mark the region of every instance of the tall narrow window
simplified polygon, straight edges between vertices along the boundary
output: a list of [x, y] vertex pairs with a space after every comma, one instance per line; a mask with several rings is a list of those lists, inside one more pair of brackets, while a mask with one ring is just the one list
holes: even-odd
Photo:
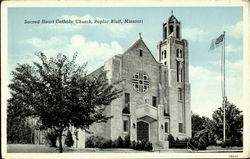
[[181, 102], [182, 98], [182, 89], [180, 88], [178, 88], [178, 100], [180, 100]]
[[176, 74], [177, 78], [177, 82], [182, 82], [183, 78], [182, 80], [182, 71], [183, 73], [182, 68], [181, 62], [177, 61], [176, 60], [177, 64], [177, 73]]
[[180, 30], [178, 25], [176, 28], [176, 37], [179, 38], [180, 38]]
[[123, 120], [123, 130], [124, 132], [128, 132], [129, 130], [129, 124], [128, 120]]
[[162, 50], [162, 54], [161, 58], [163, 59], [164, 53]]
[[169, 34], [173, 33], [173, 25], [170, 25], [169, 30]]
[[164, 50], [164, 57], [166, 60], [166, 50]]
[[182, 58], [183, 56], [182, 50], [178, 48], [176, 51], [176, 57]]
[[183, 133], [183, 123], [179, 123], [179, 133]]
[[165, 133], [166, 133], [170, 132], [168, 130], [168, 122], [165, 122]]
[[155, 108], [157, 105], [157, 98], [158, 97], [154, 96], [152, 98], [152, 104]]
[[125, 107], [129, 107], [130, 98], [130, 94], [129, 93], [125, 93]]
[[141, 48], [139, 51], [139, 56], [142, 57], [143, 55], [143, 50]]
[[180, 77], [179, 78], [181, 83], [183, 80], [183, 78], [182, 73], [183, 75], [182, 71], [183, 71], [181, 67], [180, 70], [180, 74], [179, 75]]
[[168, 28], [164, 27], [164, 41], [167, 37], [167, 29]]
[[179, 82], [179, 69], [180, 65], [179, 67], [180, 62], [179, 61], [175, 61], [177, 62], [177, 75], [176, 73], [177, 77], [177, 82]]
[[124, 107], [122, 111], [123, 114], [130, 114], [130, 104], [129, 106], [130, 100], [130, 94], [129, 93], [125, 93], [125, 96]]

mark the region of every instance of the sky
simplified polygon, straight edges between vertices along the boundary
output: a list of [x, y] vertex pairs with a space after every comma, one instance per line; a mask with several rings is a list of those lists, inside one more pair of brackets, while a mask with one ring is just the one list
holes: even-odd
[[[243, 62], [243, 13], [242, 7], [132, 7], [128, 8], [114, 7], [101, 7], [97, 8], [91, 7], [80, 8], [75, 7], [55, 8], [34, 8], [31, 7], [27, 8], [8, 8], [8, 63], [9, 79], [11, 78], [10, 73], [17, 65], [17, 63], [27, 63], [31, 64], [39, 59], [33, 53], [41, 51], [50, 57], [55, 57], [58, 53], [62, 53], [71, 58], [75, 52], [78, 52], [77, 64], [88, 63], [87, 70], [89, 73], [94, 70], [103, 65], [105, 61], [117, 54], [121, 54], [139, 38], [140, 32], [144, 41], [157, 60], [157, 44], [162, 38], [162, 25], [171, 15], [171, 9], [174, 15], [182, 24], [182, 38], [187, 39], [189, 44], [189, 78], [191, 85], [191, 112], [211, 118], [213, 112], [222, 104], [221, 89], [221, 48], [208, 52], [212, 39], [216, 38], [225, 31], [226, 33], [226, 92], [229, 102], [233, 103], [242, 110], [243, 108], [242, 102], [243, 76], [242, 66]], [[42, 20], [54, 20], [58, 19], [73, 20], [79, 19], [84, 20], [131, 19], [144, 21], [143, 23], [103, 24], [60, 24], [56, 23], [48, 24], [25, 24], [25, 20], [29, 21]]]

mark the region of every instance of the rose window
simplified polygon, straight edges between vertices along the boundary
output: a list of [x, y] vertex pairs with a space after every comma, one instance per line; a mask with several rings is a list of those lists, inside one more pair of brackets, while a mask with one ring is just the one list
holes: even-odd
[[146, 92], [148, 89], [150, 84], [149, 83], [149, 79], [148, 75], [144, 72], [138, 72], [134, 74], [132, 78], [132, 84], [135, 90], [139, 92]]

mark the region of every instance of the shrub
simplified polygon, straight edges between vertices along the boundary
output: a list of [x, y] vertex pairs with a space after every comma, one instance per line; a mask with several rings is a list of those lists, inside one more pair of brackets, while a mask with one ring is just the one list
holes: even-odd
[[45, 139], [50, 146], [51, 147], [56, 147], [57, 136], [55, 132], [53, 131], [49, 132], [47, 132], [46, 136], [45, 134]]
[[141, 141], [137, 141], [135, 146], [135, 150], [141, 150], [142, 148], [142, 146]]
[[123, 140], [120, 135], [116, 141], [116, 147], [118, 148], [122, 148], [123, 146]]
[[208, 136], [208, 132], [205, 130], [200, 130], [202, 131], [198, 131], [190, 141], [192, 145], [200, 150], [205, 150], [207, 147], [209, 143]]
[[86, 146], [87, 147], [101, 147], [101, 145], [105, 140], [106, 139], [100, 136], [91, 136], [86, 139], [86, 144], [85, 142]]
[[117, 148], [117, 140], [113, 140], [115, 141], [112, 141], [111, 147], [113, 148]]
[[112, 146], [112, 140], [108, 139], [104, 139], [106, 140], [102, 140], [101, 143], [100, 143], [98, 148], [111, 148]]
[[67, 145], [69, 147], [73, 146], [74, 142], [73, 137], [72, 139], [72, 134], [69, 130], [67, 133], [67, 135], [65, 141], [65, 145]]
[[224, 147], [229, 147], [233, 145], [234, 145], [231, 139], [226, 139], [224, 143], [223, 141], [221, 147], [226, 148]]
[[94, 146], [94, 145], [93, 141], [88, 138], [87, 137], [85, 144], [86, 147], [93, 148]]
[[124, 139], [124, 143], [123, 147], [125, 148], [129, 148], [131, 143], [130, 142], [130, 136], [128, 134], [127, 137], [126, 135]]
[[178, 142], [179, 142], [179, 138], [177, 137], [175, 141]]
[[199, 150], [206, 150], [207, 146], [207, 144], [204, 140], [204, 137], [201, 137], [199, 140], [197, 147]]
[[235, 146], [242, 147], [243, 145], [242, 141], [237, 139], [235, 142]]
[[136, 141], [138, 142], [132, 141], [131, 144], [131, 148], [135, 149], [136, 150], [141, 150], [152, 151], [153, 147], [151, 142], [144, 140], [140, 141]]
[[175, 143], [175, 141], [174, 137], [170, 134], [168, 135], [169, 147], [169, 148], [173, 148]]
[[137, 145], [136, 141], [133, 140], [131, 143], [130, 147], [133, 149], [137, 148], [136, 147], [136, 143]]
[[141, 149], [144, 150], [145, 150], [145, 146], [147, 142], [146, 140], [142, 140], [141, 143]]
[[145, 147], [144, 145], [144, 150], [148, 151], [152, 151], [153, 147], [151, 142], [146, 142]]

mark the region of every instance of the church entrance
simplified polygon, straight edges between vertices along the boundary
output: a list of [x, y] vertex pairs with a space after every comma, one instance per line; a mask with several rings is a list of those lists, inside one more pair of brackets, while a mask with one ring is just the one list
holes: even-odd
[[149, 124], [143, 121], [139, 121], [138, 123], [137, 121], [137, 138], [138, 142], [140, 139], [140, 141], [144, 140], [149, 141]]

